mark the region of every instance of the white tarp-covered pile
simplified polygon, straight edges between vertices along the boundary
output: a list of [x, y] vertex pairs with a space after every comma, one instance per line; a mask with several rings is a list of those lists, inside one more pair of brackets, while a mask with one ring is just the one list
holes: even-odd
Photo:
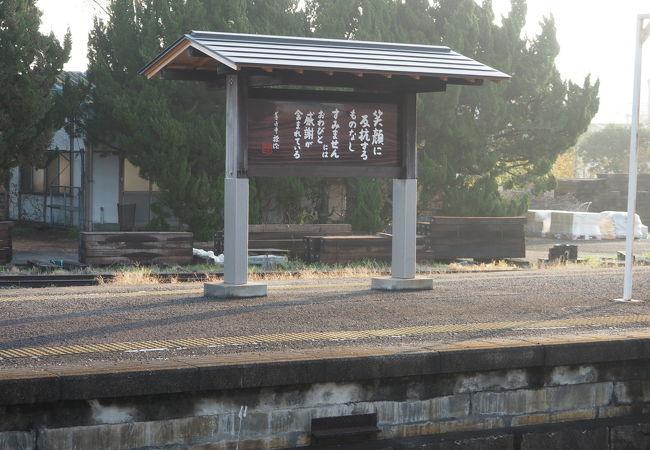
[[[248, 256], [248, 263], [252, 265], [260, 265], [264, 268], [270, 267], [274, 265], [283, 264], [288, 262], [287, 256], [281, 255], [266, 254], [264, 255]], [[199, 258], [203, 259], [212, 264], [219, 265], [224, 265], [224, 254], [215, 255], [213, 251], [206, 251], [202, 249], [193, 248], [193, 255]]]
[[[598, 214], [600, 214], [612, 222], [613, 232], [616, 238], [625, 238], [627, 231], [627, 212], [613, 211], [605, 211]], [[639, 215], [635, 214], [634, 227], [634, 238], [648, 238], [648, 227], [642, 224]]]
[[201, 249], [193, 248], [193, 256], [203, 259], [216, 265], [223, 265], [224, 258], [223, 254], [215, 255], [213, 251], [206, 251]]
[[[545, 236], [567, 237], [573, 239], [581, 238], [588, 239], [613, 239], [626, 237], [626, 230], [627, 212], [611, 211], [596, 213], [550, 210], [529, 210], [527, 229]], [[635, 214], [635, 238], [648, 238], [648, 227], [642, 224], [639, 216]]]
[[550, 233], [552, 236], [561, 235], [569, 236], [575, 239], [579, 236], [583, 236], [587, 239], [601, 239], [602, 235], [600, 227], [600, 215], [596, 213], [576, 212], [566, 212], [551, 212], [551, 218]]

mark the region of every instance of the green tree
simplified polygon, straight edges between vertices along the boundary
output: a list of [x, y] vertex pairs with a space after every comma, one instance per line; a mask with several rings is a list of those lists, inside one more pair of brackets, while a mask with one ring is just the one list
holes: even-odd
[[[94, 114], [88, 124], [89, 139], [95, 143], [119, 149], [133, 163], [139, 167], [143, 176], [157, 183], [161, 190], [160, 198], [161, 206], [166, 206], [199, 237], [206, 238], [222, 225], [224, 148], [225, 100], [224, 93], [201, 83], [157, 80], [148, 80], [138, 74], [138, 70], [189, 29], [248, 33], [253, 29], [275, 34], [300, 32], [304, 21], [294, 2], [287, 0], [111, 0], [107, 7], [108, 17], [106, 21], [96, 20], [89, 41], [89, 80], [95, 87], [92, 94]], [[263, 191], [252, 181], [251, 220], [259, 218], [259, 201], [257, 193]]]
[[480, 6], [473, 0], [413, 0], [405, 2], [394, 0], [337, 0], [337, 6], [321, 0], [307, 1], [315, 30], [326, 30], [330, 37], [351, 37], [356, 39], [443, 45], [512, 75], [512, 80], [496, 84], [489, 82], [480, 87], [448, 86], [446, 93], [419, 94], [418, 115], [418, 152], [421, 207], [439, 199], [445, 214], [493, 215], [508, 212], [519, 214], [526, 209], [526, 201], [502, 199], [498, 191], [499, 183], [507, 189], [531, 185], [536, 190], [550, 189], [556, 184], [550, 170], [558, 155], [570, 148], [585, 130], [598, 108], [598, 82], [594, 83], [587, 77], [581, 85], [563, 80], [554, 62], [559, 52], [553, 17], [542, 20], [540, 33], [532, 38], [521, 37], [526, 15], [526, 0], [513, 0], [511, 10], [500, 25], [495, 24], [491, 1], [484, 1]]
[[59, 77], [59, 81], [55, 86], [55, 90], [59, 95], [55, 96], [54, 103], [54, 110], [55, 114], [58, 118], [63, 119], [63, 128], [71, 139], [83, 137], [85, 133], [85, 124], [89, 110], [90, 96], [91, 92], [90, 87], [83, 74], [76, 72], [65, 72]]
[[355, 229], [370, 232], [380, 231], [383, 227], [386, 219], [383, 214], [384, 198], [381, 181], [373, 179], [349, 179], [346, 185], [347, 189], [347, 220], [353, 225]]
[[[630, 126], [615, 124], [608, 124], [603, 129], [587, 133], [580, 140], [577, 147], [578, 155], [588, 168], [591, 173], [624, 173], [628, 172], [630, 141]], [[650, 173], [650, 127], [639, 127], [638, 170], [643, 173]]]
[[55, 111], [52, 90], [56, 77], [61, 71], [64, 63], [68, 60], [71, 42], [69, 32], [65, 37], [63, 46], [52, 34], [44, 35], [39, 32], [41, 14], [33, 0], [2, 0], [0, 4], [0, 82], [0, 182], [4, 184], [8, 180], [9, 170], [13, 167], [23, 164], [42, 166], [46, 163], [46, 150], [57, 127], [62, 123], [62, 119]]
[[575, 144], [578, 136], [584, 132], [598, 108], [598, 82], [592, 84], [587, 76], [582, 86], [563, 80], [554, 63], [559, 51], [553, 18], [542, 20], [540, 33], [533, 38], [521, 38], [527, 6], [524, 0], [513, 0], [511, 12], [503, 20], [501, 26], [495, 25], [490, 1], [479, 6], [472, 0], [451, 1], [445, 0], [430, 9], [435, 22], [433, 42], [449, 46], [460, 52], [512, 75], [512, 80], [496, 84], [487, 81], [482, 87], [450, 87], [445, 94], [428, 94], [423, 96], [418, 130], [421, 141], [420, 155], [424, 202], [437, 195], [442, 195], [445, 214], [498, 215], [508, 211], [514, 214], [523, 213], [528, 205], [520, 200], [505, 200], [498, 193], [499, 183], [507, 189], [533, 186], [535, 191], [553, 188], [556, 182], [549, 172], [557, 157]]
[[[305, 180], [293, 177], [281, 178], [250, 178], [250, 223], [257, 223], [263, 219], [263, 210], [279, 210], [283, 221], [290, 223], [304, 222], [306, 216], [313, 216], [306, 213], [301, 206], [302, 200], [305, 194]], [[250, 26], [250, 32], [257, 34], [267, 34], [297, 36], [306, 36], [311, 35], [305, 13], [298, 9], [297, 1], [289, 0], [249, 0], [246, 12]]]
[[[359, 22], [362, 18], [371, 17], [375, 20], [383, 20], [374, 12], [372, 2], [365, 4], [360, 0], [331, 0], [329, 1], [310, 1], [306, 3], [306, 8], [314, 36], [324, 38], [381, 40], [373, 37], [357, 35], [360, 27]], [[386, 187], [386, 180], [362, 178], [360, 179], [348, 179], [344, 181], [346, 188], [346, 221], [352, 224], [353, 228], [358, 231], [374, 232], [382, 229], [385, 221], [382, 213], [386, 205], [386, 201], [382, 192]], [[323, 222], [327, 221], [329, 214], [327, 202], [330, 186], [341, 181], [336, 179], [321, 179], [308, 182], [308, 191], [316, 201], [316, 216], [318, 221]]]
[[[125, 157], [140, 168], [141, 175], [155, 182], [161, 188], [160, 205], [170, 208], [175, 215], [201, 238], [207, 238], [222, 220], [221, 213], [223, 182], [223, 118], [221, 105], [223, 97], [199, 83], [148, 80], [138, 75], [138, 70], [188, 29], [205, 23], [209, 13], [200, 1], [113, 0], [107, 6], [108, 18], [106, 22], [96, 18], [89, 40], [89, 65], [88, 78], [94, 87], [92, 95], [94, 113], [87, 123], [89, 140], [94, 143], [122, 151]], [[223, 17], [218, 17], [216, 23], [227, 26]], [[210, 14], [219, 15], [213, 9]]]
[[[421, 205], [426, 206], [439, 199], [446, 214], [494, 215], [523, 212], [525, 200], [507, 201], [499, 196], [498, 185], [508, 188], [532, 185], [541, 190], [552, 187], [555, 179], [548, 173], [557, 156], [574, 144], [597, 110], [598, 85], [587, 78], [581, 86], [562, 79], [553, 62], [559, 51], [552, 17], [542, 21], [540, 34], [530, 39], [522, 36], [526, 13], [525, 0], [513, 0], [511, 12], [497, 26], [489, 0], [478, 6], [474, 0], [304, 0], [304, 12], [298, 9], [298, 0], [110, 0], [108, 22], [97, 21], [90, 40], [90, 78], [96, 87], [93, 96], [95, 116], [89, 125], [90, 139], [123, 150], [128, 158], [162, 188], [162, 202], [196, 233], [208, 234], [221, 223], [224, 127], [223, 94], [196, 83], [146, 80], [137, 75], [137, 70], [188, 29], [302, 35], [444, 45], [513, 75], [512, 81], [475, 87], [448, 86], [447, 92], [419, 95], [418, 141]], [[328, 218], [327, 192], [335, 180], [268, 179], [252, 179], [251, 220], [261, 218], [261, 210], [274, 198], [291, 221], [310, 216], [320, 221]], [[389, 192], [387, 180], [348, 180], [348, 218], [358, 228], [375, 229], [384, 221], [388, 203], [381, 193]], [[314, 198], [315, 210], [309, 215], [298, 206], [297, 195]]]

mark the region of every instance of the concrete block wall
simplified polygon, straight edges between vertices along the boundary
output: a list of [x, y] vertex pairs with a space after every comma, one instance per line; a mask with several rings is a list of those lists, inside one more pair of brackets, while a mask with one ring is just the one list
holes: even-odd
[[538, 346], [408, 354], [356, 358], [289, 361], [278, 363], [207, 365], [160, 370], [78, 373], [0, 378], [0, 448], [23, 449], [149, 448], [228, 449], [268, 449], [312, 446], [311, 420], [317, 418], [376, 413], [379, 431], [375, 448], [455, 448], [452, 442], [463, 442], [464, 448], [524, 449], [579, 448], [591, 449], [650, 448], [650, 342], [636, 340], [602, 343]]

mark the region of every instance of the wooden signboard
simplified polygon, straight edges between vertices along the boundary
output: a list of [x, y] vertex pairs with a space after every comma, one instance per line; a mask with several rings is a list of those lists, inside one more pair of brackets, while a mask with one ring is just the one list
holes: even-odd
[[397, 102], [384, 97], [379, 97], [374, 101], [370, 99], [343, 101], [329, 99], [309, 99], [293, 100], [266, 98], [252, 98], [248, 100], [248, 176], [316, 176], [335, 177], [358, 176], [397, 178], [401, 176], [403, 165], [398, 133], [399, 108]]

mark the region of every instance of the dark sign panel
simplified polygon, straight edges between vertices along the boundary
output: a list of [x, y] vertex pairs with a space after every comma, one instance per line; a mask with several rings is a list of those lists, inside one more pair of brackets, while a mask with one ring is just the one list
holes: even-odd
[[286, 101], [262, 99], [250, 99], [248, 105], [248, 174], [252, 176], [353, 176], [396, 177], [400, 176], [402, 164], [398, 138], [398, 106], [393, 103], [376, 103], [364, 102], [346, 103], [315, 101]]

